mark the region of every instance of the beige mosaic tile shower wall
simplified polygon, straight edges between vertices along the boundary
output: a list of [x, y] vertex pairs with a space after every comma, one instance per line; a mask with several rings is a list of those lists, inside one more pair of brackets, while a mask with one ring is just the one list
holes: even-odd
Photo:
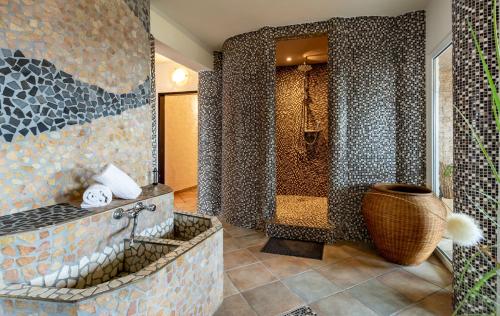
[[[150, 44], [148, 31], [149, 19], [145, 21], [143, 11], [139, 19], [125, 0], [81, 0], [77, 1], [57, 0], [5, 0], [0, 3], [0, 143], [0, 216], [32, 208], [61, 202], [79, 194], [88, 185], [91, 175], [109, 162], [113, 162], [143, 185], [148, 184], [151, 165], [151, 111], [149, 105]], [[149, 0], [140, 0], [148, 3], [144, 7], [149, 8]]]

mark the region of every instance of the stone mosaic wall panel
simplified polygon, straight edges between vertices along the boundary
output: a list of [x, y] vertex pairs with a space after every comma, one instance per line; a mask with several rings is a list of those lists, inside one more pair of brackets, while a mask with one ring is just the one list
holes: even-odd
[[[223, 45], [222, 96], [222, 201], [223, 218], [230, 223], [249, 228], [264, 227], [264, 215], [263, 210], [268, 201], [265, 194], [268, 190], [270, 185], [275, 187], [275, 173], [267, 171], [268, 165], [274, 168], [275, 154], [269, 154], [274, 146], [268, 146], [274, 143], [274, 112], [269, 112], [270, 105], [274, 103], [274, 85], [269, 81], [274, 79], [274, 56], [266, 54], [272, 45], [269, 28], [258, 31], [244, 34], [228, 39]], [[273, 131], [271, 140], [269, 129]]]
[[150, 45], [148, 29], [149, 17], [149, 0], [132, 1], [116, 0], [85, 0], [75, 3], [64, 0], [44, 0], [38, 1], [8, 0], [0, 3], [0, 114], [0, 183], [3, 189], [0, 195], [0, 216], [46, 205], [62, 202], [80, 194], [89, 183], [90, 177], [107, 163], [112, 162], [128, 173], [141, 185], [150, 183], [153, 155], [151, 142], [154, 122], [146, 106], [150, 104]]
[[[399, 181], [421, 183], [425, 175], [425, 149], [424, 120], [425, 106], [423, 81], [425, 17], [423, 12], [416, 12], [398, 17], [336, 18], [321, 22], [273, 28], [267, 27], [258, 31], [239, 35], [227, 40], [223, 47], [222, 105], [223, 109], [222, 144], [222, 179], [221, 183], [223, 218], [233, 224], [248, 227], [260, 227], [265, 220], [273, 219], [275, 211], [276, 183], [275, 104], [275, 40], [284, 37], [292, 38], [329, 33], [329, 123], [330, 161], [329, 214], [336, 239], [369, 239], [360, 211], [360, 201], [370, 184], [381, 181]], [[371, 48], [367, 54], [364, 48]]]
[[72, 125], [90, 123], [94, 120], [104, 117], [118, 115], [127, 110], [149, 105], [150, 83], [148, 79], [132, 91], [121, 94], [109, 92], [98, 86], [92, 85], [75, 79], [72, 75], [60, 70], [48, 60], [29, 59], [19, 50], [14, 51], [6, 49], [0, 49], [0, 72], [4, 75], [0, 77], [0, 87], [2, 108], [0, 112], [0, 135], [7, 142], [15, 141], [18, 136], [36, 135], [49, 131], [57, 131]]
[[8, 214], [65, 201], [81, 196], [85, 187], [92, 183], [91, 177], [96, 173], [108, 162], [112, 162], [126, 172], [141, 185], [149, 183], [151, 152], [149, 140], [151, 139], [151, 115], [150, 108], [146, 106], [124, 112], [118, 116], [110, 116], [96, 120], [90, 124], [68, 126], [61, 130], [35, 135], [19, 136], [16, 141], [11, 143], [0, 141], [0, 182], [2, 189], [0, 196], [0, 215]]
[[[0, 236], [0, 285], [16, 283], [27, 283], [40, 277], [47, 279], [36, 281], [36, 284], [53, 284], [63, 269], [69, 271], [76, 269], [88, 255], [87, 261], [91, 261], [91, 255], [100, 252], [105, 252], [107, 245], [119, 244], [125, 238], [129, 237], [132, 224], [127, 218], [116, 220], [112, 218], [113, 208], [104, 212], [95, 212], [86, 217], [73, 220], [67, 222], [17, 234]], [[151, 236], [160, 236], [171, 229], [173, 218], [173, 193], [145, 199], [144, 203], [157, 205], [156, 213], [146, 212], [139, 215], [137, 231], [138, 233], [161, 224], [155, 231], [150, 230], [143, 232]], [[53, 220], [49, 217], [47, 222]], [[149, 192], [146, 187], [144, 192]], [[131, 204], [123, 208], [131, 207]], [[170, 218], [170, 224], [166, 221]], [[49, 212], [46, 216], [50, 216]]]
[[199, 119], [198, 172], [198, 213], [210, 215], [218, 215], [221, 211], [221, 195], [222, 151], [222, 55], [219, 51], [214, 54], [214, 71], [203, 71], [199, 73], [199, 78], [198, 115]]
[[[453, 76], [454, 104], [470, 122], [483, 141], [492, 159], [498, 167], [500, 156], [500, 139], [495, 127], [492, 110], [492, 98], [480, 60], [475, 50], [468, 28], [467, 21], [471, 23], [479, 35], [484, 53], [498, 87], [499, 70], [496, 66], [492, 22], [492, 1], [474, 0], [453, 0]], [[455, 308], [462, 301], [471, 287], [488, 271], [495, 268], [498, 264], [493, 258], [498, 258], [498, 227], [477, 209], [481, 207], [490, 218], [498, 219], [498, 206], [491, 203], [482, 193], [495, 197], [499, 196], [500, 186], [495, 180], [481, 151], [472, 138], [467, 125], [456, 110], [453, 117], [454, 134], [454, 180], [454, 211], [472, 216], [481, 225], [484, 237], [482, 244], [490, 247], [492, 257], [480, 256], [474, 258], [463, 282], [458, 282], [469, 260], [478, 250], [474, 247], [470, 248], [454, 245], [453, 254], [454, 282], [453, 286]], [[499, 314], [494, 304], [488, 304], [486, 299], [469, 298], [458, 314]], [[483, 287], [483, 293], [494, 302], [498, 302], [498, 276]]]
[[[149, 73], [149, 46], [148, 33], [143, 24], [130, 9], [124, 0], [80, 0], [76, 3], [72, 1], [62, 0], [39, 0], [35, 1], [15, 0], [5, 0], [0, 3], [0, 48], [22, 51], [26, 57], [40, 60], [47, 59], [61, 70], [72, 75], [77, 79], [100, 87], [112, 93], [128, 93], [144, 82]], [[126, 1], [135, 2], [138, 7], [146, 6], [147, 0]]]
[[310, 112], [316, 122], [320, 124], [321, 131], [314, 145], [307, 145], [304, 136], [304, 131], [301, 127], [301, 121], [304, 92], [304, 74], [298, 70], [297, 66], [283, 67], [278, 67], [276, 71], [276, 168], [277, 195], [327, 196], [328, 192], [328, 87], [327, 64], [313, 65], [313, 69], [308, 73], [309, 95], [311, 99]]
[[14, 285], [0, 291], [0, 313], [13, 316], [31, 314], [38, 315], [42, 310], [48, 312], [52, 315], [111, 315], [115, 316], [139, 314], [150, 315], [213, 315], [222, 302], [223, 296], [223, 237], [220, 221], [215, 228], [191, 245], [184, 245], [165, 255], [149, 266], [136, 273], [93, 287], [85, 289], [54, 288]]

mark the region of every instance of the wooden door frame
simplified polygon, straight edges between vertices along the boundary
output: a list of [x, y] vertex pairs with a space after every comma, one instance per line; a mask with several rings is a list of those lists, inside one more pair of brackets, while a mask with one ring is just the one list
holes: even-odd
[[158, 93], [157, 97], [158, 103], [158, 131], [157, 135], [158, 149], [158, 173], [159, 183], [165, 184], [166, 180], [164, 176], [165, 172], [165, 141], [164, 137], [165, 133], [165, 112], [164, 108], [165, 104], [165, 100], [167, 96], [184, 95], [197, 95], [199, 91], [181, 91], [183, 92], [178, 92]]

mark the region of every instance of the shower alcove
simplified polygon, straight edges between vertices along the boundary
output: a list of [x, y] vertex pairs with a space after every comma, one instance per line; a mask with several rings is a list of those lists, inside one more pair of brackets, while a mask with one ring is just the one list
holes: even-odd
[[[380, 182], [395, 182], [422, 185], [425, 179], [425, 13], [420, 11], [399, 16], [339, 18], [296, 25], [268, 27], [234, 36], [226, 40], [221, 51], [214, 55], [214, 70], [200, 73], [199, 96], [199, 197], [198, 212], [221, 217], [226, 222], [241, 227], [266, 230], [269, 236], [326, 242], [341, 240], [370, 240], [361, 212], [361, 200], [372, 184]], [[297, 61], [291, 52], [283, 64], [276, 60], [276, 54], [283, 39], [287, 42], [306, 39], [327, 42], [325, 62], [316, 63], [311, 59], [317, 52], [302, 51]], [[301, 111], [304, 97], [304, 74], [297, 67], [305, 61], [305, 55], [312, 70], [307, 72], [311, 103], [307, 106], [315, 119], [307, 125]], [[316, 76], [324, 71], [324, 79], [317, 80]]]
[[332, 240], [332, 227], [328, 221], [328, 73], [327, 65], [328, 57], [328, 38], [326, 33], [302, 38], [280, 39], [276, 43], [275, 107], [276, 209], [274, 215], [265, 226], [269, 236], [327, 242]]

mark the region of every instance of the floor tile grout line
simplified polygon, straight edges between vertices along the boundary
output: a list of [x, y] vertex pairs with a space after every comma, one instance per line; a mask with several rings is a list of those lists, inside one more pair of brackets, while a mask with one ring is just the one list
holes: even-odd
[[421, 299], [408, 305], [401, 309], [391, 314], [391, 316], [394, 316], [399, 314], [405, 310], [409, 309], [419, 304], [424, 300], [430, 296], [435, 294], [443, 290], [444, 289], [440, 288], [436, 290], [425, 296]]

